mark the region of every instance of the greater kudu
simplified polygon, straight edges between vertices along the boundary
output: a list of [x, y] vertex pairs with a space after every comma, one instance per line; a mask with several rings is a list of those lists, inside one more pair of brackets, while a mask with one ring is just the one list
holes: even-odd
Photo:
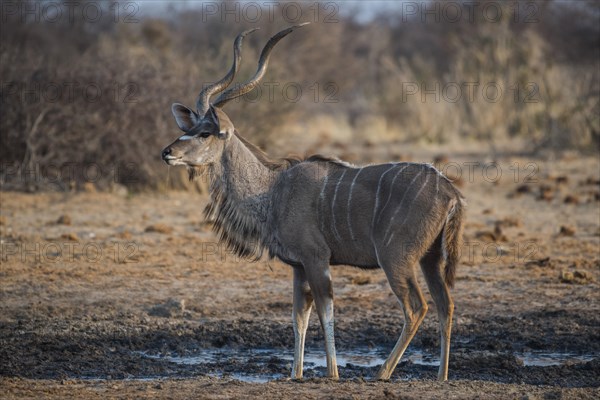
[[447, 380], [453, 305], [449, 290], [453, 284], [460, 251], [464, 216], [464, 199], [454, 185], [429, 164], [403, 162], [355, 167], [338, 160], [321, 156], [273, 161], [239, 134], [222, 108], [229, 101], [251, 91], [264, 76], [271, 51], [279, 40], [301, 25], [282, 30], [271, 38], [262, 50], [256, 74], [249, 82], [228, 89], [210, 104], [210, 96], [225, 89], [232, 81], [239, 66], [242, 40], [250, 31], [242, 32], [234, 41], [234, 61], [230, 71], [222, 80], [203, 89], [199, 95], [195, 111], [177, 103], [173, 104], [172, 110], [178, 125], [185, 133], [162, 151], [162, 158], [168, 165], [187, 165], [191, 178], [201, 166], [209, 169], [211, 201], [204, 213], [214, 220], [214, 228], [228, 246], [242, 256], [260, 258], [265, 248], [271, 257], [276, 257], [293, 267], [293, 322], [295, 345], [292, 378], [302, 378], [305, 335], [313, 300], [324, 332], [328, 377], [338, 378], [334, 341], [333, 296], [330, 265], [343, 264], [366, 268], [382, 268], [404, 311], [404, 327], [396, 345], [378, 373], [378, 379], [388, 379], [424, 318], [428, 307], [416, 278], [416, 263], [420, 265], [438, 311], [441, 331], [441, 358], [438, 379]]

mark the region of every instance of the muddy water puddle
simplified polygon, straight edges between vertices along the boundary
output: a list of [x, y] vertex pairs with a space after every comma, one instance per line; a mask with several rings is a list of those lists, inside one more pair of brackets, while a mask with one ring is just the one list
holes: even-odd
[[[293, 360], [293, 354], [277, 349], [253, 349], [249, 350], [227, 349], [204, 349], [201, 354], [192, 356], [171, 356], [153, 355], [146, 352], [138, 353], [143, 356], [156, 359], [160, 359], [179, 364], [190, 365], [194, 365], [225, 362], [242, 363], [253, 363], [266, 364], [278, 360], [277, 361], [291, 364]], [[376, 366], [382, 364], [385, 360], [385, 353], [371, 350], [357, 350], [349, 352], [337, 352], [337, 362], [340, 367], [345, 367], [349, 364], [365, 367]], [[304, 362], [305, 368], [326, 367], [326, 361], [324, 352], [308, 349], [305, 351]]]
[[[280, 349], [254, 349], [244, 350], [224, 348], [225, 349], [207, 349], [198, 354], [187, 356], [152, 354], [148, 352], [137, 352], [143, 357], [165, 361], [180, 365], [208, 367], [216, 371], [208, 375], [219, 377], [226, 376], [238, 380], [246, 382], [262, 383], [288, 377], [289, 373], [271, 373], [257, 372], [266, 369], [292, 370], [293, 354]], [[342, 368], [351, 367], [374, 367], [383, 364], [388, 353], [384, 350], [360, 349], [346, 352], [338, 352], [337, 357], [338, 366]], [[324, 375], [317, 370], [326, 368], [325, 351], [306, 349], [304, 360], [304, 367], [305, 375], [311, 375], [311, 371], [316, 376]], [[409, 357], [413, 362], [428, 365], [435, 365], [437, 361], [428, 359], [419, 352], [416, 352]], [[225, 373], [218, 371], [219, 367], [226, 364], [238, 366], [240, 370], [251, 370], [258, 371], [254, 373], [235, 372]]]
[[538, 352], [526, 352], [521, 354], [517, 354], [516, 357], [522, 362], [524, 366], [533, 366], [540, 367], [557, 366], [567, 364], [575, 364], [588, 362], [598, 357], [597, 355], [589, 354], [583, 355], [579, 355], [572, 353], [539, 352]]
[[[226, 377], [245, 382], [262, 383], [288, 377], [293, 360], [293, 353], [278, 349], [248, 349], [244, 350], [228, 348], [206, 349], [193, 355], [160, 354], [144, 351], [135, 353], [145, 358], [163, 361], [192, 368], [200, 368], [204, 371], [209, 371], [207, 375], [218, 377]], [[599, 355], [579, 355], [572, 353], [542, 352], [525, 352], [513, 354], [525, 367], [545, 367], [583, 363], [593, 360]], [[388, 349], [359, 348], [349, 351], [338, 351], [337, 356], [338, 366], [342, 368], [375, 368], [382, 365], [389, 353]], [[316, 349], [307, 349], [305, 353], [304, 366], [304, 376], [324, 376], [326, 367], [325, 353]], [[439, 367], [439, 358], [418, 349], [413, 349], [406, 352], [402, 358], [402, 362], [410, 361], [414, 365], [429, 367]]]

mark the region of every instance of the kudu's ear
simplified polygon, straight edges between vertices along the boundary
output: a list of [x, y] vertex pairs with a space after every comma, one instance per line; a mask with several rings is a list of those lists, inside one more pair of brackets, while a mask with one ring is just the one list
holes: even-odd
[[172, 106], [172, 112], [180, 129], [185, 132], [189, 131], [190, 129], [196, 125], [199, 120], [198, 115], [194, 111], [183, 105], [179, 103], [173, 103]]
[[234, 131], [234, 127], [232, 122], [222, 110], [211, 105], [205, 116], [205, 117], [211, 120], [217, 128], [218, 133], [218, 137], [222, 139], [229, 139], [233, 135]]

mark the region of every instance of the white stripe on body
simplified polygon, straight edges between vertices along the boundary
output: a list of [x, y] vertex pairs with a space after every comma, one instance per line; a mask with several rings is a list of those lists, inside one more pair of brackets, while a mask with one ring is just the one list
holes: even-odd
[[334, 234], [337, 240], [341, 242], [341, 237], [337, 229], [335, 217], [335, 211], [334, 211], [336, 199], [340, 184], [342, 181], [347, 171], [348, 170], [344, 170], [341, 175], [336, 185], [331, 207], [332, 217], [333, 226], [334, 230]]
[[404, 166], [396, 173], [390, 185], [390, 189], [387, 200], [382, 208], [378, 218], [377, 217], [378, 222], [381, 219], [383, 212], [389, 203], [391, 199], [393, 192], [394, 188], [394, 184], [396, 180], [407, 167], [411, 165], [412, 164], [408, 164]]
[[393, 163], [391, 167], [381, 174], [378, 184], [376, 194], [375, 204], [371, 226], [371, 232], [373, 232], [375, 224], [375, 218], [377, 214], [377, 209], [379, 205], [379, 193], [384, 176], [398, 165], [397, 163]]
[[352, 194], [355, 183], [363, 168], [360, 168], [352, 181], [349, 192], [347, 207], [347, 221], [348, 227], [350, 234], [352, 242], [353, 241], [355, 240], [354, 234], [351, 223], [351, 206]]
[[[425, 181], [415, 196], [413, 203], [411, 203], [408, 210], [403, 219], [401, 225], [400, 223], [399, 227], [402, 227], [405, 223], [407, 219], [410, 214], [410, 209], [411, 211], [412, 206], [417, 200], [419, 196], [423, 190], [427, 185], [430, 175], [428, 173]], [[387, 247], [391, 241], [394, 233], [392, 231], [392, 234], [388, 240], [386, 244]], [[396, 214], [399, 210], [397, 209], [393, 217], [392, 218], [392, 222], [396, 215]]]
[[[325, 190], [328, 182], [329, 176], [330, 175], [326, 174], [323, 183], [320, 194], [319, 199], [321, 206], [318, 208], [320, 213], [323, 202], [325, 198]], [[321, 216], [321, 232], [324, 232], [325, 223], [325, 219], [324, 216]]]
[[390, 220], [388, 227], [383, 237], [387, 237], [391, 228], [392, 225], [395, 217], [397, 213], [402, 207], [403, 204], [406, 199], [406, 195], [410, 190], [412, 186], [423, 171], [421, 170], [412, 180], [409, 185], [404, 192], [399, 205], [395, 212]]
[[436, 168], [432, 166], [432, 167], [436, 172], [436, 190], [434, 200], [434, 202], [436, 198], [437, 200], [437, 196], [439, 192], [439, 182], [441, 178], [441, 174]]
[[436, 192], [435, 190], [436, 197], [439, 192], [439, 182], [441, 178], [445, 178], [441, 172], [433, 165], [433, 164], [429, 163], [424, 164], [426, 165], [435, 172], [436, 176]]

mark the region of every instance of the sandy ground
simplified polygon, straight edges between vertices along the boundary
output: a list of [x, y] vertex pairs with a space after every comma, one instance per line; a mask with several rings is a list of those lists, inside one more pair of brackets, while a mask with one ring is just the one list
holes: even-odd
[[[201, 216], [207, 197], [192, 193], [162, 193], [127, 195], [88, 192], [29, 194], [1, 191], [0, 228], [2, 266], [0, 270], [0, 392], [3, 398], [103, 398], [108, 397], [225, 398], [238, 397], [289, 398], [600, 398], [600, 210], [600, 164], [597, 158], [570, 156], [549, 162], [509, 156], [498, 160], [501, 179], [475, 154], [440, 161], [444, 167], [456, 162], [463, 172], [460, 184], [469, 204], [464, 251], [453, 296], [456, 304], [449, 383], [435, 382], [437, 366], [409, 360], [400, 363], [390, 382], [373, 382], [378, 366], [349, 363], [340, 368], [340, 382], [323, 379], [324, 367], [307, 368], [304, 382], [288, 381], [293, 343], [291, 316], [291, 269], [278, 261], [247, 262], [236, 258], [217, 242]], [[402, 328], [402, 313], [381, 271], [367, 271], [346, 267], [333, 268], [337, 345], [341, 355], [355, 350], [390, 351]], [[408, 350], [438, 357], [439, 340], [435, 307], [430, 303], [430, 311]], [[307, 338], [307, 348], [323, 352], [323, 338], [314, 312]], [[202, 363], [173, 362], [173, 357], [195, 357], [220, 348], [224, 356]], [[268, 359], [235, 357], [255, 349], [273, 350]], [[245, 382], [254, 376], [279, 378], [265, 383]], [[412, 157], [417, 161], [432, 161], [434, 153]], [[553, 359], [554, 363], [539, 363], [542, 355]], [[450, 176], [457, 168], [445, 168]]]

